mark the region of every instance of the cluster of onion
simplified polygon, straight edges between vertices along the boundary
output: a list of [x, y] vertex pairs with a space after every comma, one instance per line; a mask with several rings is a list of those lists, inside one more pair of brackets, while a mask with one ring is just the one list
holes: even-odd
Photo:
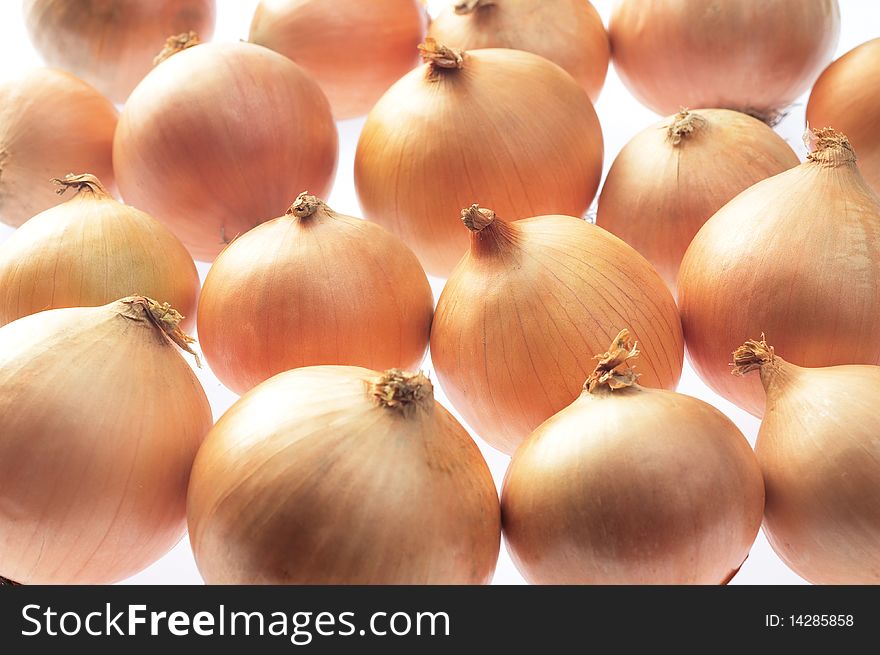
[[[651, 262], [672, 289], [683, 257], [678, 288], [691, 359], [708, 384], [758, 415], [764, 403], [756, 384], [733, 385], [721, 354], [757, 327], [773, 329], [799, 364], [877, 362], [877, 303], [871, 293], [880, 202], [860, 178], [847, 138], [831, 130], [813, 131], [810, 160], [798, 168], [792, 150], [762, 122], [726, 109], [686, 110], [635, 137], [617, 158], [601, 195], [598, 222], [642, 251], [579, 219], [597, 190], [602, 162], [602, 134], [592, 107], [608, 69], [608, 38], [589, 2], [468, 0], [438, 16], [421, 51], [425, 64], [411, 73], [427, 20], [415, 0], [351, 3], [348, 12], [313, 0], [262, 0], [245, 44], [201, 44], [194, 31], [171, 37], [148, 75], [140, 41], [107, 45], [124, 64], [116, 77], [78, 45], [106, 24], [67, 21], [58, 1], [25, 5], [45, 57], [80, 73], [118, 100], [141, 78], [120, 117], [96, 91], [66, 74], [48, 70], [0, 91], [0, 161], [10, 193], [0, 186], [0, 216], [13, 225], [42, 210], [0, 252], [0, 335], [0, 429], [14, 436], [0, 443], [3, 516], [0, 574], [24, 582], [111, 581], [139, 570], [162, 554], [181, 533], [185, 488], [193, 549], [206, 581], [225, 583], [484, 583], [493, 576], [502, 521], [516, 565], [534, 582], [727, 582], [746, 557], [762, 518], [764, 489], [756, 457], [732, 422], [707, 404], [672, 392], [681, 373], [683, 337], [675, 302]], [[855, 487], [833, 488], [833, 466], [805, 487], [796, 474], [818, 458], [801, 441], [830, 439], [841, 414], [801, 411], [812, 386], [842, 395], [848, 379], [874, 393], [880, 368], [849, 366], [811, 371], [782, 362], [765, 343], [750, 342], [737, 351], [738, 373], [758, 368], [775, 412], [764, 424], [757, 451], [768, 483], [767, 530], [782, 557], [811, 581], [861, 581], [878, 567], [874, 469], [859, 468]], [[718, 35], [681, 5], [651, 8], [655, 21], [633, 21], [641, 0], [624, 0], [616, 10], [611, 41], [623, 78], [648, 105], [666, 110], [681, 103], [738, 109], [770, 121], [817, 75], [835, 44], [839, 20], [836, 0], [796, 6], [798, 29], [818, 32], [780, 60], [765, 37], [778, 34], [775, 7], [751, 39], [774, 79], [743, 84], [734, 65], [720, 88], [714, 71], [724, 58], [695, 56], [708, 40], [720, 51], [753, 0], [738, 0]], [[25, 104], [49, 89], [95, 115], [63, 164], [111, 180], [109, 134], [116, 180], [125, 198], [159, 218], [114, 201], [94, 175], [70, 175], [57, 183], [78, 193], [60, 208], [32, 188], [34, 172], [62, 162], [41, 140]], [[166, 300], [190, 315], [199, 290], [191, 254], [214, 262], [198, 308], [205, 355], [224, 384], [245, 394], [213, 428], [189, 471], [211, 419], [204, 392], [171, 344], [190, 350], [181, 317]], [[375, 104], [358, 143], [355, 182], [370, 223], [338, 214], [306, 192], [278, 219], [295, 191], [328, 192], [338, 156], [334, 117], [359, 116]], [[436, 370], [453, 403], [487, 442], [513, 455], [500, 504], [484, 460], [464, 428], [433, 399], [431, 383], [417, 370], [430, 336]], [[841, 109], [827, 100], [877, 57], [868, 43], [828, 69], [814, 91], [810, 111], [816, 117], [870, 114], [869, 90]], [[57, 422], [39, 401], [46, 395], [49, 409], [78, 403], [71, 458], [46, 457]], [[188, 16], [185, 28], [212, 29], [213, 2], [167, 2], [138, 36], [150, 37], [175, 8]], [[82, 473], [96, 439], [115, 443], [97, 469], [128, 461], [142, 484]], [[848, 444], [834, 444], [835, 459], [848, 465], [874, 428], [862, 398], [840, 407], [865, 419]], [[34, 461], [55, 484], [29, 496], [15, 463]], [[124, 401], [101, 416], [84, 376], [92, 376]], [[430, 288], [417, 256], [430, 272], [450, 276], [434, 315]], [[870, 153], [877, 143], [870, 115], [849, 124]], [[826, 261], [835, 274], [792, 282], [806, 262]], [[646, 346], [642, 387], [627, 363], [638, 354], [626, 327]], [[59, 392], [46, 384], [63, 376], [62, 351], [81, 366]], [[510, 223], [475, 204], [461, 212], [465, 230], [453, 220], [461, 204], [488, 199]], [[803, 515], [816, 493], [828, 495], [827, 516]], [[795, 226], [806, 235], [796, 249], [773, 238]], [[822, 227], [819, 210], [845, 220], [845, 230]], [[130, 389], [152, 389], [170, 379], [139, 408]], [[32, 545], [43, 534], [55, 542], [35, 560]], [[591, 374], [587, 362], [617, 334]], [[53, 501], [56, 506], [36, 523], [25, 519]], [[681, 52], [661, 52], [673, 32]], [[370, 25], [382, 25], [384, 38], [374, 44]], [[797, 413], [804, 439], [790, 438]], [[681, 59], [698, 68], [675, 76]], [[656, 467], [632, 467], [644, 454]]]

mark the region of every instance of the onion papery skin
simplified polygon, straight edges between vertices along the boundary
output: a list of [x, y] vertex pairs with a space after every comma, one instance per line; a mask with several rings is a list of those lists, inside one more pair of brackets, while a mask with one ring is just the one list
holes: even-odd
[[135, 86], [152, 68], [153, 59], [168, 35], [195, 30], [207, 41], [213, 33], [216, 9], [214, 0], [79, 0], [24, 0], [23, 11], [26, 25], [32, 42], [47, 64], [69, 71], [93, 85], [103, 94], [115, 102], [124, 102]]
[[125, 200], [167, 224], [197, 259], [211, 262], [230, 240], [260, 223], [282, 214], [296, 194], [304, 188], [325, 196], [331, 185], [337, 161], [337, 133], [327, 100], [311, 77], [287, 58], [268, 49], [248, 43], [227, 43], [190, 46], [161, 62], [134, 90], [121, 115], [112, 151], [119, 188]]
[[0, 576], [25, 584], [91, 584], [116, 582], [142, 570], [169, 551], [184, 534], [186, 492], [190, 470], [200, 442], [212, 424], [211, 408], [196, 377], [175, 346], [145, 314], [139, 298], [131, 305], [122, 300], [102, 307], [57, 309], [29, 316], [0, 328]]
[[538, 55], [509, 49], [487, 49], [465, 52], [461, 69], [441, 69], [427, 63], [401, 79], [380, 100], [367, 119], [358, 144], [355, 165], [355, 184], [364, 216], [395, 232], [413, 249], [430, 275], [447, 277], [469, 245], [458, 219], [460, 208], [478, 200], [510, 219], [555, 213], [582, 216], [595, 194], [602, 174], [603, 140], [598, 120], [586, 93], [565, 71]]
[[394, 391], [374, 396], [373, 384], [382, 374], [357, 367], [307, 367], [279, 374], [247, 393], [216, 423], [199, 452], [190, 483], [188, 506], [190, 537], [199, 569], [208, 584], [482, 584], [491, 581], [500, 547], [500, 512], [497, 492], [485, 461], [465, 429], [429, 394], [430, 384], [424, 376], [387, 372], [399, 378], [419, 380], [420, 391], [407, 400], [397, 401]]
[[[510, 48], [528, 51], [542, 56], [559, 65], [575, 78], [587, 92], [593, 103], [597, 101], [605, 80], [610, 56], [608, 37], [600, 16], [592, 4], [583, 0], [472, 0], [463, 2], [450, 2], [431, 23], [428, 35], [450, 47], [466, 50], [489, 48]], [[473, 9], [459, 12], [457, 5], [474, 5]]]
[[880, 193], [880, 89], [874, 81], [880, 79], [880, 38], [867, 42], [850, 51], [831, 64], [818, 79], [811, 93], [806, 112], [807, 124], [814, 127], [832, 127], [846, 134], [859, 156], [858, 164], [863, 176], [876, 192]]
[[683, 111], [643, 130], [624, 146], [612, 165], [599, 198], [597, 224], [629, 243], [651, 262], [674, 292], [680, 263], [688, 246], [704, 223], [731, 199], [755, 183], [798, 165], [798, 158], [789, 145], [768, 126], [756, 119], [741, 113], [722, 109], [702, 109], [694, 111]]
[[63, 204], [49, 209], [30, 219], [0, 245], [0, 325], [48, 309], [104, 305], [139, 290], [161, 302], [168, 302], [187, 317], [181, 324], [185, 330], [195, 326], [195, 311], [200, 282], [193, 260], [178, 239], [163, 225], [144, 212], [122, 204], [110, 197], [93, 175], [70, 176], [73, 196]]
[[506, 544], [519, 571], [532, 584], [722, 584], [731, 579], [746, 558], [761, 525], [764, 494], [760, 468], [747, 441], [732, 422], [719, 411], [698, 399], [668, 391], [632, 387], [584, 394], [537, 429], [516, 452], [506, 475], [502, 492], [502, 513]]
[[336, 119], [348, 119], [366, 114], [389, 87], [418, 64], [418, 45], [424, 37], [428, 20], [427, 12], [418, 0], [333, 0], [260, 0], [250, 27], [250, 41], [272, 49], [292, 59], [312, 74], [327, 96]]
[[609, 25], [613, 63], [623, 82], [638, 100], [659, 114], [672, 114], [681, 107], [716, 107], [737, 110], [772, 122], [811, 85], [833, 57], [840, 33], [840, 12], [837, 0], [779, 0], [769, 3], [758, 0], [732, 0], [711, 4], [701, 0], [619, 0], [614, 7]]
[[117, 112], [111, 103], [92, 87], [70, 74], [55, 69], [37, 68], [16, 79], [0, 84], [0, 221], [13, 227], [18, 227], [35, 215], [64, 201], [58, 196], [49, 180], [76, 171], [88, 170], [100, 177], [111, 192], [114, 188], [112, 161], [112, 142], [117, 123]]
[[[880, 391], [880, 367], [865, 365], [847, 365], [818, 368], [798, 367], [773, 354], [770, 348], [770, 356], [744, 371], [760, 369], [749, 377], [760, 378], [767, 395], [767, 410], [758, 434], [756, 452], [763, 471], [767, 495], [763, 528], [774, 550], [794, 572], [815, 584], [880, 584], [880, 439], [880, 421], [876, 409], [876, 400]], [[736, 355], [747, 349], [767, 357], [767, 342], [748, 342]]]
[[678, 281], [678, 298], [689, 358], [702, 380], [719, 394], [758, 417], [763, 413], [764, 393], [756, 377], [740, 381], [729, 374], [730, 353], [750, 337], [763, 331], [774, 338], [776, 347], [797, 365], [817, 367], [851, 363], [880, 364], [880, 200], [859, 174], [852, 151], [842, 135], [822, 129], [824, 143], [799, 166], [750, 187], [718, 211], [700, 230], [684, 256]]
[[[420, 365], [428, 345], [434, 304], [429, 282], [415, 255], [396, 237], [376, 224], [335, 213], [319, 200], [303, 193], [286, 215], [261, 225], [236, 240], [220, 255], [208, 273], [200, 300], [198, 325], [201, 347], [214, 373], [227, 387], [241, 394], [281, 371], [312, 365], [331, 364], [413, 369]], [[299, 214], [304, 197], [312, 206]]]
[[593, 354], [602, 350], [623, 326], [629, 326], [646, 353], [638, 368], [644, 386], [674, 389], [682, 374], [683, 341], [677, 309], [669, 290], [649, 263], [628, 245], [600, 228], [570, 216], [544, 216], [508, 223], [498, 218], [471, 237], [471, 248], [450, 277], [438, 301], [431, 335], [431, 357], [439, 380], [449, 399], [477, 434], [494, 447], [509, 454], [545, 420], [571, 403], [579, 394], [584, 380], [594, 366]]

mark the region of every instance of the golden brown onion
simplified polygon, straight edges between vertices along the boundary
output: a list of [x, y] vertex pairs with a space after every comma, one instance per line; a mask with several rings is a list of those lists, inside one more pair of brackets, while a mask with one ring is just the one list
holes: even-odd
[[728, 108], [750, 114], [771, 123], [811, 85], [833, 57], [840, 31], [840, 12], [837, 0], [727, 0], [709, 3], [704, 0], [620, 0], [615, 4], [609, 26], [614, 65], [622, 80], [639, 101], [660, 114], [673, 114], [680, 106]]
[[623, 326], [630, 326], [648, 352], [639, 369], [645, 386], [674, 389], [682, 371], [683, 343], [677, 308], [670, 293], [658, 274], [641, 255], [613, 235], [580, 219], [566, 216], [544, 216], [508, 223], [476, 205], [461, 212], [471, 240], [471, 248], [450, 277], [439, 299], [432, 329], [431, 356], [442, 387], [461, 414], [483, 439], [506, 453], [512, 453], [525, 437], [546, 419], [574, 401], [593, 366], [593, 354], [604, 347]]
[[16, 228], [33, 216], [62, 202], [49, 180], [76, 171], [88, 170], [100, 177], [111, 192], [113, 188], [112, 145], [118, 115], [112, 104], [92, 87], [69, 74], [53, 69], [41, 68], [29, 72], [17, 79], [0, 84], [0, 221]]
[[651, 262], [674, 292], [680, 262], [689, 244], [705, 221], [736, 195], [759, 181], [797, 165], [797, 156], [784, 140], [762, 122], [741, 113], [722, 109], [702, 109], [695, 111], [685, 110], [643, 130], [624, 146], [612, 165], [599, 198], [597, 223], [634, 247]]
[[754, 185], [729, 202], [704, 225], [683, 257], [678, 284], [678, 297], [689, 358], [701, 379], [718, 393], [758, 417], [763, 413], [764, 393], [757, 379], [738, 380], [729, 375], [729, 354], [751, 336], [766, 331], [790, 360], [803, 366], [816, 367], [850, 363], [880, 363], [880, 199], [865, 183], [856, 166], [856, 156], [845, 136], [827, 128], [809, 133], [813, 146], [806, 163]]
[[423, 375], [389, 371], [382, 373], [354, 367], [321, 366], [297, 369], [277, 375], [242, 397], [215, 425], [198, 454], [189, 489], [188, 510], [190, 537], [200, 572], [209, 584], [481, 584], [491, 581], [499, 550], [500, 520], [498, 497], [488, 466], [468, 433], [433, 397], [431, 384]]
[[757, 369], [767, 395], [767, 410], [758, 435], [756, 450], [763, 471], [767, 493], [764, 528], [773, 549], [794, 571], [815, 584], [880, 584], [880, 416], [877, 411], [877, 399], [880, 395], [880, 366], [850, 365], [803, 369], [784, 360], [763, 340], [747, 342], [734, 353], [735, 372], [742, 375]]
[[292, 59], [312, 74], [328, 98], [336, 119], [346, 119], [366, 114], [389, 87], [418, 63], [417, 46], [424, 37], [428, 17], [419, 0], [332, 0], [260, 0], [250, 27], [250, 41], [272, 49]]
[[565, 71], [540, 56], [520, 51], [501, 49], [476, 50], [463, 54], [429, 41], [422, 49], [426, 64], [405, 76], [384, 95], [369, 116], [360, 137], [355, 164], [355, 182], [360, 203], [366, 217], [396, 232], [416, 253], [429, 273], [446, 277], [467, 249], [467, 238], [457, 221], [460, 208], [479, 198], [510, 219], [549, 213], [582, 215], [595, 195], [601, 174], [603, 146], [600, 126], [587, 94]]
[[209, 0], [64, 0], [24, 0], [23, 7], [25, 21], [33, 44], [48, 64], [70, 71], [86, 80], [115, 102], [124, 102], [134, 87], [151, 69], [154, 56], [168, 35], [194, 30], [208, 40], [213, 32], [215, 19], [215, 0]]
[[200, 384], [174, 343], [188, 350], [191, 340], [177, 328], [181, 317], [170, 307], [142, 297], [130, 297], [101, 307], [57, 309], [29, 316], [0, 328], [0, 576], [25, 584], [110, 583], [132, 575], [156, 561], [178, 542], [185, 530], [185, 498], [190, 470], [199, 445], [212, 423], [211, 409]]
[[192, 259], [177, 238], [165, 227], [146, 213], [120, 203], [110, 196], [95, 175], [69, 175], [63, 180], [56, 180], [59, 193], [72, 188], [73, 195], [67, 202], [42, 212], [27, 222], [0, 246], [0, 325], [43, 310], [67, 307], [99, 306], [141, 290], [150, 297], [170, 304], [184, 313], [188, 320], [181, 323], [184, 329], [194, 327], [199, 278]]
[[311, 77], [287, 58], [261, 46], [245, 43], [200, 44], [188, 34], [170, 40], [162, 61], [136, 88], [123, 109], [114, 142], [114, 165], [120, 190], [125, 200], [166, 223], [196, 258], [209, 262], [237, 235], [284, 212], [290, 201], [304, 187], [324, 196], [332, 184], [337, 158], [337, 134], [327, 100]]
[[506, 542], [519, 571], [534, 584], [716, 584], [729, 582], [745, 560], [761, 524], [764, 494], [761, 472], [754, 453], [738, 428], [720, 411], [696, 398], [668, 391], [645, 388], [636, 383], [637, 375], [625, 362], [639, 354], [623, 330], [607, 352], [597, 357], [600, 361], [576, 401], [541, 425], [516, 452], [506, 476], [502, 493], [502, 513]]
[[429, 282], [415, 255], [397, 238], [379, 226], [360, 219], [335, 213], [316, 197], [302, 193], [284, 216], [260, 225], [233, 242], [216, 260], [206, 279], [200, 301], [198, 326], [201, 346], [215, 375], [228, 387], [241, 394], [274, 375], [288, 369], [321, 364], [359, 365], [375, 368], [418, 368], [427, 349], [433, 312], [433, 297]]
[[811, 93], [806, 112], [807, 124], [816, 127], [832, 127], [846, 134], [859, 155], [858, 165], [862, 174], [875, 191], [880, 193], [880, 86], [877, 82], [880, 77], [880, 38], [867, 42], [850, 51], [829, 66], [818, 79]]
[[486, 48], [513, 48], [532, 52], [553, 61], [572, 75], [584, 88], [595, 104], [604, 83], [610, 57], [608, 37], [600, 16], [591, 3], [585, 0], [451, 0], [430, 24], [429, 36], [450, 47], [467, 50]]

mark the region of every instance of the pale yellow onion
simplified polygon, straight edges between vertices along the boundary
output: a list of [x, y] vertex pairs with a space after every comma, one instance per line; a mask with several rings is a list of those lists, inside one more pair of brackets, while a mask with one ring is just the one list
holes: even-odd
[[316, 197], [303, 192], [282, 217], [266, 222], [241, 236], [222, 252], [208, 273], [200, 300], [198, 321], [200, 344], [213, 372], [230, 388], [240, 394], [278, 373], [293, 368], [325, 364], [356, 365], [374, 368], [418, 368], [428, 345], [434, 302], [429, 282], [415, 255], [396, 237], [374, 223], [336, 213]]
[[846, 137], [829, 129], [811, 131], [812, 152], [804, 164], [754, 185], [728, 203], [704, 224], [684, 256], [678, 281], [678, 297], [689, 358], [700, 377], [719, 394], [759, 417], [764, 409], [764, 393], [757, 379], [738, 380], [729, 374], [729, 354], [751, 336], [767, 331], [789, 360], [803, 366], [816, 367], [850, 363], [880, 364], [880, 198], [869, 188], [857, 169], [856, 157]]
[[754, 452], [732, 421], [709, 404], [687, 395], [642, 387], [626, 361], [639, 354], [624, 329], [600, 360], [577, 400], [541, 425], [517, 450], [506, 475], [502, 493], [502, 514], [506, 542], [517, 567], [528, 581], [538, 584], [716, 584], [729, 582], [745, 560], [761, 525], [764, 495], [762, 476]]
[[188, 509], [190, 536], [199, 570], [209, 584], [481, 584], [491, 581], [500, 546], [500, 512], [496, 488], [481, 453], [463, 427], [434, 399], [430, 382], [422, 375], [391, 370], [383, 373], [352, 367], [324, 366], [302, 368], [279, 374], [252, 390], [231, 407], [210, 432], [196, 459], [189, 488]]
[[103, 305], [139, 291], [161, 302], [168, 302], [188, 318], [181, 324], [184, 329], [194, 327], [199, 278], [193, 261], [182, 244], [167, 228], [147, 214], [112, 199], [95, 175], [69, 175], [63, 180], [56, 180], [59, 192], [71, 189], [72, 195], [65, 203], [42, 212], [28, 221], [0, 245], [0, 325], [46, 309]]
[[154, 56], [169, 35], [194, 30], [208, 40], [213, 32], [215, 19], [215, 0], [71, 0], [23, 0], [23, 12], [26, 25], [34, 46], [48, 64], [70, 71], [86, 80], [115, 102], [124, 102], [134, 87], [151, 69]]
[[187, 348], [190, 341], [177, 327], [180, 317], [173, 309], [142, 297], [131, 297], [101, 307], [56, 309], [29, 316], [0, 328], [0, 576], [25, 584], [109, 583], [134, 575], [163, 556], [184, 535], [186, 490], [191, 467], [199, 445], [212, 423], [211, 409], [202, 387], [175, 344]]
[[304, 188], [325, 196], [331, 187], [337, 160], [337, 134], [328, 102], [309, 74], [285, 57], [266, 48], [248, 43], [200, 44], [194, 33], [170, 39], [156, 68], [138, 85], [123, 109], [114, 141], [113, 161], [119, 187], [125, 201], [149, 213], [170, 227], [197, 259], [211, 262], [234, 237], [286, 211], [291, 199]]
[[598, 98], [606, 76], [610, 54], [608, 37], [600, 16], [591, 3], [586, 0], [450, 0], [430, 24], [429, 36], [450, 47], [468, 50], [483, 48], [516, 48], [543, 56], [565, 69], [582, 85], [594, 103]]
[[16, 228], [33, 216], [64, 201], [56, 193], [49, 180], [72, 172], [88, 170], [100, 177], [111, 192], [115, 189], [112, 165], [112, 143], [118, 115], [112, 104], [89, 85], [69, 74], [55, 69], [39, 68], [28, 72], [18, 78], [0, 84], [0, 221]]
[[767, 395], [767, 410], [758, 435], [756, 450], [764, 475], [767, 493], [764, 529], [774, 550], [794, 571], [815, 584], [880, 584], [880, 415], [877, 411], [877, 399], [880, 395], [880, 366], [850, 365], [803, 369], [784, 360], [763, 340], [748, 342], [734, 354], [735, 371], [742, 375], [757, 369]]
[[397, 233], [416, 253], [429, 273], [446, 277], [467, 249], [467, 237], [457, 220], [460, 209], [478, 198], [510, 219], [553, 213], [581, 215], [588, 207], [598, 187], [601, 174], [603, 147], [601, 129], [587, 94], [565, 71], [540, 56], [516, 50], [498, 49], [475, 50], [462, 54], [429, 40], [422, 52], [428, 63], [405, 76], [388, 91], [370, 113], [359, 140], [355, 164], [355, 184], [364, 216]]
[[704, 0], [618, 0], [612, 13], [609, 29], [614, 66], [626, 86], [644, 104], [660, 114], [673, 114], [680, 106], [728, 108], [750, 114], [769, 122], [777, 120], [787, 107], [806, 91], [833, 57], [840, 33], [840, 12], [837, 0], [727, 0], [709, 3]]
[[250, 41], [270, 48], [292, 59], [312, 74], [328, 98], [336, 119], [346, 119], [366, 114], [389, 87], [418, 64], [417, 46], [424, 36], [428, 20], [427, 13], [419, 0], [305, 0], [260, 0], [250, 27]]
[[623, 326], [629, 326], [647, 351], [639, 367], [644, 386], [674, 389], [682, 371], [683, 341], [677, 309], [668, 288], [647, 261], [627, 244], [597, 226], [570, 216], [544, 216], [508, 223], [496, 217], [493, 212], [474, 206], [461, 213], [470, 233], [471, 247], [449, 279], [439, 299], [432, 328], [431, 357], [441, 385], [456, 408], [482, 438], [498, 449], [510, 454], [542, 422], [571, 403], [578, 396], [584, 381], [594, 367], [593, 354], [604, 348]]
[[880, 86], [877, 82], [880, 78], [880, 37], [858, 46], [835, 61], [822, 73], [812, 90], [806, 111], [807, 124], [816, 127], [832, 127], [846, 134], [859, 154], [858, 165], [864, 177], [876, 192], [880, 193]]
[[599, 197], [597, 223], [634, 247], [652, 263], [674, 291], [680, 262], [689, 244], [705, 221], [736, 195], [759, 181], [797, 165], [797, 156], [784, 140], [762, 122], [742, 113], [721, 109], [702, 109], [694, 111], [685, 110], [645, 129], [626, 144], [613, 163]]

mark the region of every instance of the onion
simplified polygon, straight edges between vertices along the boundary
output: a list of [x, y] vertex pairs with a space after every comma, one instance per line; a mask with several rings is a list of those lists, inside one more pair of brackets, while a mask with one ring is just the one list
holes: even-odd
[[76, 170], [90, 170], [113, 189], [112, 143], [118, 115], [112, 104], [86, 83], [64, 72], [51, 69], [36, 69], [19, 78], [0, 84], [0, 221], [17, 228], [31, 217], [61, 202], [48, 181]]
[[545, 216], [509, 223], [495, 217], [494, 212], [474, 206], [461, 213], [470, 234], [471, 248], [449, 279], [438, 302], [431, 337], [432, 360], [443, 388], [456, 408], [483, 439], [508, 454], [543, 421], [575, 400], [593, 365], [592, 353], [601, 350], [623, 326], [630, 326], [648, 350], [641, 370], [645, 386], [674, 389], [682, 371], [683, 343], [677, 308], [663, 281], [646, 260], [625, 243], [594, 225], [569, 216]]
[[722, 109], [703, 109], [689, 112], [685, 110], [640, 132], [620, 152], [610, 170], [599, 198], [597, 223], [634, 247], [654, 265], [673, 291], [681, 260], [689, 244], [705, 221], [737, 194], [761, 180], [797, 165], [797, 156], [781, 137], [760, 121], [740, 113]]
[[168, 306], [137, 295], [101, 307], [56, 309], [23, 318], [0, 329], [0, 576], [26, 584], [110, 583], [135, 574], [164, 555], [182, 537], [185, 527], [185, 496], [191, 467], [200, 442], [212, 424], [211, 410], [200, 384], [174, 344], [188, 350], [191, 339], [179, 330], [180, 315]]
[[514, 48], [535, 53], [553, 61], [572, 75], [587, 92], [593, 102], [597, 101], [605, 79], [610, 55], [608, 38], [600, 16], [591, 3], [584, 0], [455, 0], [439, 13], [430, 26], [429, 36], [451, 47], [468, 50], [484, 48]]
[[428, 17], [419, 0], [333, 0], [260, 0], [250, 26], [250, 41], [268, 47], [292, 59], [314, 76], [327, 96], [337, 120], [366, 114], [386, 90], [418, 63], [417, 46], [424, 36]]
[[478, 197], [512, 219], [548, 213], [583, 214], [595, 194], [601, 174], [603, 149], [600, 125], [585, 91], [563, 70], [539, 56], [520, 51], [500, 49], [474, 50], [463, 55], [429, 40], [422, 50], [427, 63], [400, 80], [384, 95], [369, 116], [360, 137], [355, 162], [355, 182], [364, 216], [394, 231], [416, 252], [429, 273], [446, 277], [467, 249], [467, 238], [456, 219], [460, 209]]
[[[28, 221], [0, 246], [0, 325], [46, 309], [105, 305], [138, 289], [185, 312], [188, 317], [194, 314], [199, 286], [199, 278], [193, 261], [181, 243], [162, 225], [145, 213], [117, 202], [107, 192], [94, 175], [69, 175], [63, 180], [55, 180], [60, 194], [69, 188], [75, 193], [69, 201], [45, 211]], [[195, 325], [194, 319], [182, 324], [184, 328]]]
[[859, 167], [866, 181], [880, 194], [880, 88], [876, 82], [880, 77], [880, 37], [863, 44], [849, 52], [829, 66], [819, 78], [812, 91], [806, 111], [807, 123], [816, 127], [831, 126], [846, 133], [859, 155]]
[[332, 185], [337, 156], [337, 134], [327, 100], [311, 77], [290, 60], [265, 48], [247, 43], [202, 44], [192, 47], [194, 34], [169, 40], [168, 51], [185, 48], [161, 62], [135, 89], [124, 108], [115, 137], [113, 155], [119, 188], [126, 200], [166, 223], [197, 258], [210, 262], [233, 237], [283, 212], [301, 188], [311, 188], [322, 196]]
[[880, 584], [880, 439], [880, 423], [875, 404], [880, 393], [880, 368], [874, 366], [848, 365], [819, 368], [801, 368], [778, 357], [762, 337], [762, 341], [748, 341], [734, 353], [735, 373], [742, 375], [757, 369], [767, 395], [767, 411], [759, 432], [756, 450], [763, 471], [767, 494], [764, 528], [773, 549], [795, 572], [812, 582], [823, 584]]
[[319, 198], [303, 193], [283, 216], [258, 226], [235, 241], [220, 255], [208, 274], [200, 301], [198, 326], [201, 345], [214, 373], [228, 387], [240, 394], [281, 371], [310, 365], [329, 364], [418, 368], [428, 344], [433, 312], [433, 295], [426, 276], [414, 254], [401, 241], [376, 224], [332, 212]]
[[115, 102], [123, 102], [135, 86], [149, 71], [155, 54], [168, 35], [193, 30], [208, 38], [214, 30], [215, 0], [77, 0], [24, 0], [23, 7], [25, 21], [33, 44], [48, 64], [71, 71], [93, 85]]
[[736, 426], [720, 411], [694, 397], [641, 387], [625, 362], [639, 354], [624, 329], [604, 354], [575, 402], [542, 424], [516, 452], [506, 475], [502, 493], [502, 513], [506, 542], [516, 565], [529, 582], [540, 584], [716, 584], [729, 582], [746, 558], [761, 525], [764, 494], [761, 472], [754, 453]]
[[758, 417], [762, 414], [765, 394], [756, 378], [744, 382], [731, 377], [728, 365], [730, 353], [747, 339], [763, 330], [777, 336], [777, 347], [798, 365], [814, 367], [851, 363], [880, 364], [880, 295], [876, 289], [880, 275], [880, 199], [866, 184], [855, 165], [856, 157], [846, 137], [828, 128], [808, 133], [813, 150], [804, 164], [752, 186], [722, 208], [700, 230], [683, 259], [678, 284], [679, 303], [690, 360], [703, 381], [721, 395]]
[[209, 584], [476, 584], [491, 581], [500, 544], [500, 513], [497, 493], [487, 465], [467, 432], [433, 397], [431, 384], [424, 376], [392, 370], [382, 373], [354, 367], [321, 366], [292, 370], [274, 377], [240, 399], [214, 426], [198, 454], [190, 483], [188, 505], [190, 536], [199, 570]]
[[619, 0], [614, 8], [609, 26], [614, 65], [622, 80], [639, 101], [660, 114], [673, 114], [680, 106], [729, 108], [747, 113], [771, 123], [780, 118], [786, 108], [808, 89], [833, 56], [840, 32], [840, 12], [837, 0], [728, 0], [709, 4], [704, 0]]

